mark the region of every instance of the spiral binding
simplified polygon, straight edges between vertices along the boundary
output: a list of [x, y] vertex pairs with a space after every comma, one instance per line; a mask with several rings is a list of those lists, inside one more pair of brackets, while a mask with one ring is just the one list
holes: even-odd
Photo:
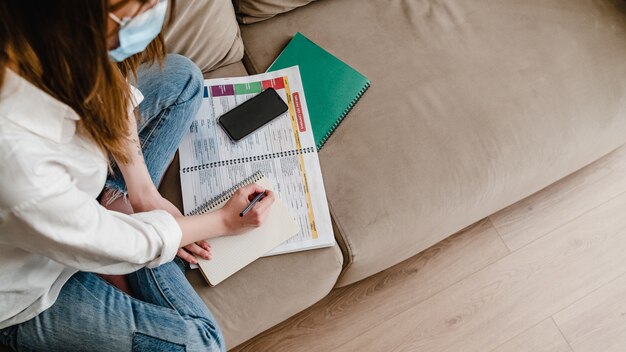
[[236, 191], [240, 188], [247, 185], [257, 182], [264, 177], [263, 173], [261, 171], [257, 171], [251, 176], [236, 184], [232, 187], [226, 191], [214, 197], [205, 203], [191, 211], [186, 215], [196, 215], [203, 214], [213, 209], [220, 204], [225, 201], [231, 198]]
[[285, 157], [292, 156], [314, 152], [315, 150], [312, 146], [307, 148], [299, 149], [279, 152], [256, 156], [247, 157], [231, 159], [232, 160], [217, 161], [205, 164], [182, 168], [181, 171], [182, 173], [193, 172], [212, 168], [217, 167], [233, 165], [250, 162], [266, 160], [281, 157]]
[[335, 130], [348, 114], [353, 108], [361, 97], [367, 91], [370, 86], [369, 80], [360, 90], [359, 92], [335, 123], [331, 127], [331, 128], [324, 136], [317, 146], [317, 150], [319, 151], [334, 132]]

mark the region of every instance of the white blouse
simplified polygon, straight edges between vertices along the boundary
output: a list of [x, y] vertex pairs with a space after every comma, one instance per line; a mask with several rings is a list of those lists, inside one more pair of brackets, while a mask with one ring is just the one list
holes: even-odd
[[95, 144], [76, 132], [76, 122], [80, 117], [68, 106], [50, 96], [8, 69], [0, 93], [0, 329], [29, 320], [52, 305], [64, 283], [77, 271], [116, 274], [130, 273], [144, 266], [155, 267], [170, 261], [175, 257], [181, 238], [181, 230], [171, 214], [161, 210], [128, 215], [104, 209], [95, 199], [103, 188], [107, 174], [107, 163], [104, 155]]

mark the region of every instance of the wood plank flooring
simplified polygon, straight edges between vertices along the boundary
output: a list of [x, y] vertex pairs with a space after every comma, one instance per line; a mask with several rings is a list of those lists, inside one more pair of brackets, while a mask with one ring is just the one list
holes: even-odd
[[626, 351], [626, 220], [626, 147], [623, 147], [586, 168], [458, 233], [424, 252], [378, 274], [352, 285], [334, 290], [320, 302], [232, 350], [237, 352], [250, 351], [528, 351], [545, 352]]
[[540, 323], [510, 340], [506, 342], [492, 352], [571, 352], [571, 349], [552, 319], [549, 318]]
[[626, 274], [617, 279], [564, 310], [554, 316], [555, 320], [575, 351], [596, 351], [609, 352], [626, 351]]

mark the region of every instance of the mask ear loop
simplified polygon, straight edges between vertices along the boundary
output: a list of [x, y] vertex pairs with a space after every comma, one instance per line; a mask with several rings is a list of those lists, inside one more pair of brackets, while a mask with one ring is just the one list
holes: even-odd
[[120, 26], [120, 28], [126, 25], [130, 20], [130, 18], [124, 18], [123, 20], [118, 17], [114, 14], [110, 12], [109, 11], [108, 16]]
[[[114, 21], [122, 28], [128, 24], [134, 17], [125, 17], [121, 19], [113, 13], [112, 12], [108, 12], [108, 16]], [[168, 3], [167, 2], [167, 0], [158, 0], [151, 6], [147, 9], [151, 9], [155, 7], [162, 2]]]

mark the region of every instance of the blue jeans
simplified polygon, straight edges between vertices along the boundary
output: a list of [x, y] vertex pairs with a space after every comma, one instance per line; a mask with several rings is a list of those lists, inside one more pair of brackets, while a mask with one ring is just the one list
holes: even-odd
[[[135, 294], [136, 299], [122, 292], [94, 273], [78, 272], [64, 285], [56, 301], [52, 306], [29, 321], [0, 330], [0, 343], [20, 351], [225, 351], [225, 344], [221, 331], [209, 310], [185, 278], [183, 262], [178, 258], [155, 269], [144, 268], [127, 276], [129, 283]], [[203, 80], [199, 69], [185, 57], [169, 54], [162, 72], [158, 64], [151, 67], [143, 67], [138, 73], [138, 86], [145, 98], [138, 108], [143, 118], [138, 127], [144, 156], [153, 181], [158, 185], [181, 140], [198, 110], [202, 98]], [[118, 170], [107, 182], [107, 186], [125, 193], [125, 185]]]

